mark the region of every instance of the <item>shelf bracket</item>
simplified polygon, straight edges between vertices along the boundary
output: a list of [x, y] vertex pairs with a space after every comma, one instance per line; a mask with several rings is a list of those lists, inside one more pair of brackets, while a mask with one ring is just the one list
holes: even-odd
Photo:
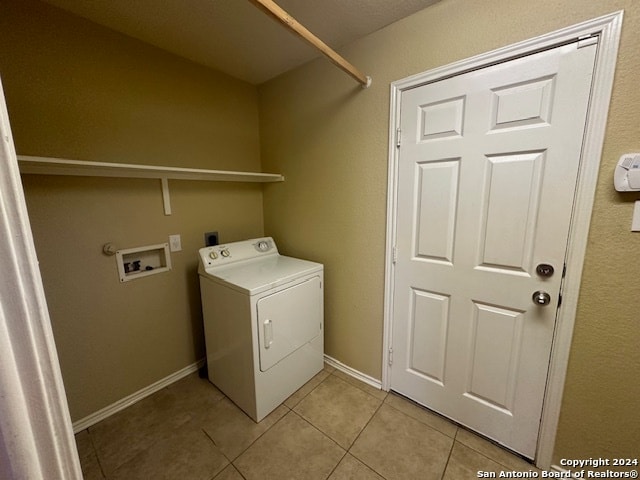
[[168, 179], [166, 177], [162, 177], [161, 180], [162, 193], [164, 208], [164, 212], [166, 216], [172, 215], [171, 208], [170, 195], [168, 183]]

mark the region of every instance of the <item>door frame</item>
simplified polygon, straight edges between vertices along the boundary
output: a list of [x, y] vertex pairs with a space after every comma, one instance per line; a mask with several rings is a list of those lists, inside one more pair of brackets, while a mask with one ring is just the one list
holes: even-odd
[[40, 479], [48, 478], [83, 479], [61, 373], [32, 234], [2, 87], [0, 81], [0, 209], [3, 219], [0, 223], [0, 236], [3, 246], [0, 250], [0, 267], [3, 271], [0, 287], [0, 389], [4, 394], [0, 396], [0, 477]]
[[402, 95], [404, 91], [465, 73], [559, 46], [577, 40], [588, 41], [592, 37], [598, 36], [598, 50], [595, 62], [593, 82], [588, 111], [568, 242], [566, 263], [567, 268], [563, 286], [563, 302], [557, 316], [535, 460], [536, 465], [543, 469], [549, 469], [551, 465], [572, 338], [579, 295], [581, 278], [606, 126], [622, 24], [623, 10], [609, 14], [476, 56], [399, 80], [391, 84], [390, 101], [386, 246], [385, 261], [384, 321], [383, 342], [382, 387], [384, 391], [390, 391], [390, 349], [392, 345], [392, 320], [395, 267], [394, 256], [396, 234], [399, 149], [397, 147]]

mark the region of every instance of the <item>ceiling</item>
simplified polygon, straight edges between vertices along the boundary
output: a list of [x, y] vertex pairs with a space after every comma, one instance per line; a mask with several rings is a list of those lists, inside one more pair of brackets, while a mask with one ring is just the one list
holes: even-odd
[[[48, 3], [132, 37], [253, 84], [262, 83], [319, 56], [318, 52], [246, 0], [43, 0]], [[439, 1], [437, 0], [275, 0], [283, 9], [332, 48], [337, 49]]]

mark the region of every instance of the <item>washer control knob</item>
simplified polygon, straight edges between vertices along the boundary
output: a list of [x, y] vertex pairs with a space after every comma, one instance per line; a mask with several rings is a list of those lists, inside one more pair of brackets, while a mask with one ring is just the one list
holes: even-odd
[[218, 254], [214, 251], [212, 251], [209, 253], [209, 257], [213, 260], [217, 259], [218, 258]]
[[257, 249], [262, 252], [265, 252], [269, 250], [270, 248], [269, 243], [266, 241], [259, 241], [257, 244]]
[[228, 249], [224, 249], [220, 251], [220, 254], [225, 258], [230, 256], [230, 253]]

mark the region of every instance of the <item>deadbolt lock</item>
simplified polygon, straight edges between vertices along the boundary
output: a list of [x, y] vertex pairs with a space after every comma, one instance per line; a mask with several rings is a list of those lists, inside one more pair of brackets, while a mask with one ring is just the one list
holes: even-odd
[[554, 268], [553, 266], [549, 264], [542, 263], [536, 266], [536, 272], [539, 276], [546, 277], [551, 277], [554, 273]]

